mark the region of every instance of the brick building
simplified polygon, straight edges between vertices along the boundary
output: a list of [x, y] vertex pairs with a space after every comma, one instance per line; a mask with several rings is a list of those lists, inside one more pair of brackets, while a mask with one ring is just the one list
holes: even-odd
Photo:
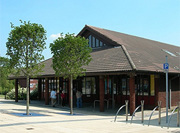
[[[112, 106], [119, 106], [125, 103], [125, 100], [129, 100], [130, 106], [131, 115], [137, 105], [139, 105], [141, 100], [145, 100], [145, 107], [149, 108], [153, 107], [157, 105], [157, 101], [162, 101], [162, 107], [166, 107], [166, 91], [165, 74], [163, 68], [163, 63], [165, 63], [165, 57], [168, 56], [169, 70], [169, 78], [168, 80], [169, 84], [170, 100], [169, 102], [170, 106], [175, 106], [180, 100], [180, 76], [179, 78], [180, 70], [180, 47], [175, 46], [151, 40], [104, 29], [86, 25], [79, 33], [78, 36], [83, 36], [89, 40], [89, 45], [93, 50], [91, 54], [93, 60], [90, 63], [86, 68], [86, 76], [80, 77], [72, 82], [74, 87], [80, 89], [83, 94], [83, 102], [92, 103], [96, 100], [100, 100], [100, 111], [104, 111], [105, 106], [103, 101], [108, 100]], [[45, 65], [44, 70], [37, 79], [38, 79], [39, 98], [45, 100], [45, 104], [49, 104], [49, 93], [53, 87], [56, 89], [58, 93], [63, 90], [64, 90], [68, 97], [67, 102], [69, 98], [69, 82], [67, 79], [63, 79], [63, 77], [55, 77], [55, 72], [51, 66], [52, 62], [52, 58], [43, 61]], [[17, 80], [21, 77], [11, 77]]]

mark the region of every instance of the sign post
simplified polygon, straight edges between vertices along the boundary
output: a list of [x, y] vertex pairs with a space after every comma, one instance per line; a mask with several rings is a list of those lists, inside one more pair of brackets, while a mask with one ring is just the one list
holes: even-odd
[[166, 123], [168, 123], [168, 74], [169, 66], [168, 62], [168, 58], [166, 55], [166, 63], [163, 64], [163, 69], [165, 70], [166, 76]]

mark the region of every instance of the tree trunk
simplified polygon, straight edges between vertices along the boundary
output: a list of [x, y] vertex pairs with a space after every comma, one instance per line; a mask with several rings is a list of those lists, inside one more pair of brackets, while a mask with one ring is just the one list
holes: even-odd
[[70, 114], [73, 115], [73, 81], [72, 76], [71, 74], [70, 81]]
[[30, 96], [29, 91], [29, 76], [27, 76], [27, 83], [26, 81], [27, 85], [27, 102], [26, 111], [26, 115], [29, 115], [29, 94]]

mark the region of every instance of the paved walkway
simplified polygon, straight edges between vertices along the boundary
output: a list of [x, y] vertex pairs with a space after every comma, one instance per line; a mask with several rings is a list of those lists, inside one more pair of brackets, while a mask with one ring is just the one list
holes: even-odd
[[67, 107], [62, 107], [58, 106], [54, 108], [50, 106], [44, 105], [42, 102], [32, 101], [30, 105], [30, 116], [23, 115], [26, 111], [26, 105], [25, 101], [20, 101], [17, 103], [11, 100], [0, 99], [0, 132], [3, 133], [62, 133], [132, 133], [130, 132], [139, 133], [171, 133], [169, 132], [176, 133], [180, 133], [180, 128], [176, 124], [177, 120], [177, 116], [175, 115], [172, 117], [170, 127], [171, 128], [167, 129], [167, 125], [165, 122], [165, 112], [162, 113], [162, 123], [160, 127], [158, 124], [158, 114], [156, 111], [154, 114], [151, 121], [150, 126], [146, 125], [148, 124], [149, 115], [152, 111], [144, 111], [145, 118], [144, 124], [141, 124], [141, 113], [137, 112], [133, 120], [131, 125], [130, 122], [131, 117], [129, 115], [129, 121], [126, 123], [124, 114], [120, 114], [117, 119], [117, 122], [114, 122], [114, 115], [117, 110], [112, 110], [110, 109], [100, 113], [98, 107], [94, 109], [93, 107], [85, 107], [80, 109], [74, 108], [74, 115], [70, 115], [69, 112], [70, 109]]

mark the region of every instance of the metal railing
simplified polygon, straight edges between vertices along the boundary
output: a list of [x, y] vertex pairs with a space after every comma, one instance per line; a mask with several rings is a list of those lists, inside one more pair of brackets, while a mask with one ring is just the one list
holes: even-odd
[[140, 105], [135, 109], [131, 118], [131, 122], [132, 124], [133, 117], [134, 117], [137, 110], [141, 107], [142, 116], [140, 117], [142, 117], [141, 121], [143, 124], [144, 120], [144, 100], [142, 100], [141, 103], [141, 105]]
[[159, 108], [159, 117], [158, 122], [160, 126], [161, 122], [161, 101], [158, 101], [158, 106], [155, 107], [150, 115], [149, 119], [148, 126], [150, 125], [150, 121], [153, 114], [156, 109]]
[[117, 115], [118, 115], [121, 110], [125, 107], [126, 107], [126, 121], [128, 121], [128, 100], [125, 100], [125, 105], [122, 105], [118, 110], [115, 116], [114, 122], [116, 122]]
[[[104, 98], [104, 102], [107, 102], [107, 110], [109, 107], [109, 100], [105, 99]], [[94, 108], [95, 110], [95, 106], [96, 102], [100, 102], [100, 100], [94, 100]]]

